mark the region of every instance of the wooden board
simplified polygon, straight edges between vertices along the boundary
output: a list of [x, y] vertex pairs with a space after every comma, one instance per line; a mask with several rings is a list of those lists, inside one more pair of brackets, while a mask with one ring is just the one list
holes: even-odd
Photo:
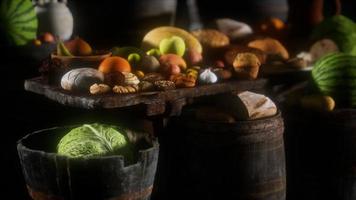
[[222, 93], [250, 90], [261, 90], [267, 83], [267, 79], [260, 79], [252, 81], [244, 80], [246, 81], [230, 81], [209, 85], [202, 85], [191, 88], [184, 88], [166, 91], [144, 92], [129, 94], [118, 94], [110, 93], [102, 95], [95, 95], [74, 93], [64, 90], [58, 86], [49, 85], [46, 80], [41, 77], [26, 80], [24, 84], [25, 90], [33, 92], [44, 96], [61, 104], [76, 107], [88, 109], [96, 109], [101, 108], [108, 109], [132, 106], [142, 104], [147, 105], [146, 114], [150, 116], [166, 113], [166, 109], [167, 105], [170, 105], [169, 116], [179, 115], [182, 108], [186, 103], [187, 99], [192, 98], [217, 94]]

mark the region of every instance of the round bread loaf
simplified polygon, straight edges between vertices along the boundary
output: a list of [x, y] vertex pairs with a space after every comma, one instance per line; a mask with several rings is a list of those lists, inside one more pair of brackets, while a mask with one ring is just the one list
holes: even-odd
[[230, 41], [228, 37], [223, 33], [217, 30], [213, 29], [200, 29], [202, 30], [197, 30], [192, 32], [192, 36], [193, 35], [200, 41], [203, 46], [210, 48], [214, 48], [223, 47], [229, 45]]
[[102, 83], [104, 80], [104, 74], [101, 72], [95, 69], [91, 68], [77, 68], [79, 69], [75, 69], [71, 70], [65, 74], [63, 76], [61, 80], [61, 87], [66, 90], [73, 91], [71, 90], [89, 91], [89, 87], [95, 83]]

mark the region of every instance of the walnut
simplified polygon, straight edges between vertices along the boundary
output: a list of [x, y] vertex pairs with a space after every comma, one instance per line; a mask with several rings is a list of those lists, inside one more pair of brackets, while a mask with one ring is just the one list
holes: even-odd
[[163, 80], [159, 81], [155, 81], [154, 84], [157, 89], [163, 91], [171, 90], [175, 89], [175, 83], [171, 81], [166, 80]]

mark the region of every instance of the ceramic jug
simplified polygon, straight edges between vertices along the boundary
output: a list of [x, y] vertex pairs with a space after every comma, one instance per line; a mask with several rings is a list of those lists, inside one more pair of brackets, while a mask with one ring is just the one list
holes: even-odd
[[69, 40], [73, 32], [73, 17], [71, 12], [67, 6], [67, 0], [33, 0], [39, 21], [39, 33], [48, 32], [53, 34], [63, 40]]
[[288, 20], [287, 19], [288, 11], [288, 4], [287, 0], [250, 0], [248, 4], [253, 8], [252, 13], [258, 16], [254, 16], [254, 17], [256, 21], [260, 21], [270, 17], [276, 17], [284, 21]]

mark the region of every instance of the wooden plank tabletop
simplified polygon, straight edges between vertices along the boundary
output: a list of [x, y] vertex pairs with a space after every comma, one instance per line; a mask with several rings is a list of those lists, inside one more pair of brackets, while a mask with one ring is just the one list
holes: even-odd
[[143, 104], [147, 106], [146, 115], [151, 116], [166, 113], [166, 106], [168, 103], [171, 107], [170, 116], [179, 115], [182, 107], [185, 105], [188, 98], [192, 98], [230, 92], [235, 92], [249, 90], [261, 90], [267, 83], [267, 79], [258, 79], [253, 81], [245, 80], [234, 80], [208, 85], [199, 85], [193, 88], [183, 88], [165, 91], [143, 92], [128, 94], [117, 94], [111, 93], [100, 95], [91, 95], [87, 93], [76, 93], [64, 90], [60, 86], [49, 85], [45, 79], [41, 77], [37, 77], [31, 79], [25, 80], [24, 86], [25, 90], [39, 94], [59, 103], [64, 105], [88, 109], [95, 109], [102, 108], [107, 109], [125, 107]]

